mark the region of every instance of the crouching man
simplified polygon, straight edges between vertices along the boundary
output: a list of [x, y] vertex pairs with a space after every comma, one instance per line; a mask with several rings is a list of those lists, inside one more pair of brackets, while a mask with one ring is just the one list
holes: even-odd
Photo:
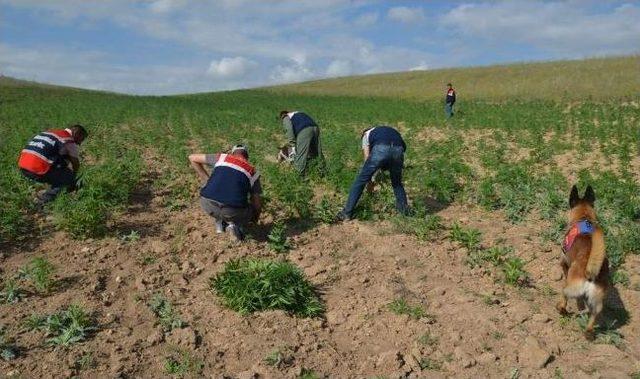
[[[249, 156], [247, 148], [242, 145], [234, 145], [230, 154], [223, 153], [219, 154], [191, 154], [189, 158], [191, 165], [199, 176], [205, 183], [200, 192], [200, 201], [202, 209], [215, 219], [216, 233], [222, 233], [228, 231], [239, 241], [244, 240], [244, 229], [249, 222], [258, 220], [261, 210], [261, 186], [258, 173], [248, 160]], [[212, 167], [211, 175], [207, 171], [205, 166]]]
[[31, 139], [21, 152], [18, 162], [18, 166], [24, 176], [36, 182], [49, 184], [50, 188], [38, 197], [38, 202], [42, 204], [47, 203], [55, 199], [60, 192], [64, 189], [71, 191], [75, 190], [77, 182], [76, 176], [80, 167], [78, 147], [87, 137], [87, 130], [81, 125], [74, 125], [65, 129], [53, 129], [42, 132]]

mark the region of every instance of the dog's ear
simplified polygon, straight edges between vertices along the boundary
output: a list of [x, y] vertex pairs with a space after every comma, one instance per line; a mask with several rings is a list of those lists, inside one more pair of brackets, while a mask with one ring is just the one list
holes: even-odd
[[583, 199], [589, 203], [593, 206], [594, 203], [596, 198], [595, 199], [595, 194], [593, 189], [591, 185], [588, 185], [585, 192]]
[[569, 201], [570, 208], [572, 208], [577, 204], [580, 199], [578, 192], [577, 186], [575, 185], [574, 184], [571, 190]]

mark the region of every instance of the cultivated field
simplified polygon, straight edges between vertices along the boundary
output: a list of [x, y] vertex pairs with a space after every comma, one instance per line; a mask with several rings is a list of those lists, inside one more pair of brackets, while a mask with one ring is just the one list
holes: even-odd
[[[636, 316], [640, 300], [640, 86], [637, 81], [638, 57], [349, 78], [276, 88], [168, 97], [137, 97], [40, 85], [6, 79], [0, 80], [0, 238], [0, 357], [0, 377], [303, 377], [433, 377], [584, 378], [640, 376], [640, 324]], [[594, 343], [581, 335], [586, 320], [572, 303], [573, 316], [559, 317], [554, 307], [561, 284], [558, 262], [570, 189], [573, 184], [594, 186], [615, 284]], [[215, 235], [212, 221], [200, 211], [197, 200], [198, 182], [185, 157], [191, 152], [220, 151], [239, 141], [249, 145], [252, 160], [262, 172], [267, 210], [246, 245]], [[83, 146], [83, 188], [75, 194], [64, 194], [41, 215], [30, 206], [37, 187], [22, 179], [16, 168], [17, 155], [27, 140], [41, 129], [80, 122], [88, 126], [91, 135]], [[334, 225], [330, 220], [342, 205], [361, 162], [359, 131], [368, 125], [387, 123], [400, 129], [408, 142], [405, 182], [415, 216], [396, 217], [390, 185], [383, 183], [374, 195], [364, 195], [355, 221]], [[275, 163], [275, 154], [285, 138], [275, 116], [280, 109], [303, 109], [320, 123], [328, 172], [301, 180], [289, 168]], [[456, 117], [446, 122], [441, 101], [442, 84], [452, 80], [460, 93]], [[549, 78], [523, 81], [507, 96], [491, 84], [511, 80], [514, 72]], [[436, 93], [421, 97], [406, 81]], [[246, 272], [265, 273], [254, 282], [241, 276]], [[554, 78], [567, 96], [559, 96], [551, 84]], [[272, 294], [272, 288], [285, 286], [292, 292]], [[613, 77], [625, 81], [618, 87], [611, 85]]]

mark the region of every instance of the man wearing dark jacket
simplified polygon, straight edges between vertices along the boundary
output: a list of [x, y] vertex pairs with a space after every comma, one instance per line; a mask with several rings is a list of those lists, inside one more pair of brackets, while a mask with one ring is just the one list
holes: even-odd
[[353, 218], [353, 211], [365, 187], [371, 180], [377, 170], [389, 170], [390, 176], [392, 186], [396, 200], [396, 209], [402, 214], [407, 214], [409, 210], [406, 193], [402, 183], [402, 172], [404, 164], [404, 154], [406, 150], [406, 145], [399, 132], [394, 128], [387, 126], [376, 126], [363, 131], [362, 136], [362, 148], [365, 161], [361, 170], [351, 188], [348, 199], [344, 208], [336, 217], [340, 220], [349, 220]]
[[445, 105], [445, 111], [447, 118], [451, 118], [453, 116], [454, 112], [454, 106], [456, 99], [456, 93], [454, 89], [453, 88], [451, 83], [448, 83], [447, 86], [448, 87], [446, 92]]
[[319, 158], [322, 166], [324, 159], [320, 139], [320, 133], [319, 128], [313, 119], [304, 112], [282, 110], [279, 116], [282, 122], [289, 143], [294, 149], [294, 154], [293, 163], [297, 171], [303, 176], [306, 172], [309, 159]]
[[[190, 154], [189, 159], [191, 165], [205, 184], [200, 191], [200, 201], [202, 209], [216, 220], [216, 233], [222, 233], [228, 231], [239, 241], [244, 239], [243, 227], [251, 221], [257, 221], [261, 212], [261, 188], [258, 171], [247, 161], [249, 157], [247, 148], [243, 145], [235, 145], [232, 149], [230, 154], [223, 153], [219, 154]], [[212, 167], [211, 176], [205, 169], [204, 165]]]

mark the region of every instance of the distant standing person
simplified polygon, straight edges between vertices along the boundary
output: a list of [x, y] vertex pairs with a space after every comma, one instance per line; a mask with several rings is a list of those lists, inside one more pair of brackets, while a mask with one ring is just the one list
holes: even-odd
[[445, 111], [447, 118], [451, 118], [454, 114], [454, 106], [456, 99], [456, 93], [451, 83], [448, 83], [447, 86], [446, 96], [445, 103]]
[[282, 110], [279, 116], [282, 122], [289, 143], [294, 149], [293, 163], [297, 171], [302, 175], [306, 174], [307, 167], [310, 159], [319, 158], [321, 166], [325, 163], [320, 140], [320, 131], [318, 126], [313, 119], [304, 112]]
[[406, 150], [406, 145], [400, 133], [395, 129], [389, 126], [376, 126], [362, 131], [362, 148], [365, 161], [350, 190], [349, 196], [345, 206], [342, 211], [338, 213], [337, 218], [340, 220], [349, 220], [353, 218], [353, 213], [356, 205], [360, 198], [365, 187], [371, 180], [377, 170], [388, 170], [390, 173], [391, 184], [396, 198], [396, 209], [402, 214], [407, 214], [409, 210], [406, 193], [402, 183], [402, 173], [404, 165], [404, 154]]
[[[205, 184], [200, 191], [200, 201], [202, 209], [216, 220], [216, 233], [222, 233], [228, 230], [239, 242], [244, 239], [244, 228], [249, 222], [258, 220], [261, 212], [261, 195], [262, 191], [258, 171], [248, 162], [249, 154], [247, 148], [243, 145], [234, 145], [230, 154], [190, 154], [189, 159], [191, 165]], [[211, 175], [205, 170], [205, 165], [212, 167]]]
[[42, 132], [34, 137], [30, 141], [21, 152], [18, 163], [19, 168], [24, 176], [37, 182], [49, 184], [50, 188], [37, 198], [42, 205], [54, 200], [63, 189], [71, 191], [76, 189], [77, 181], [76, 176], [80, 167], [78, 147], [84, 141], [88, 134], [85, 128], [81, 125], [74, 125], [65, 129], [53, 129]]

